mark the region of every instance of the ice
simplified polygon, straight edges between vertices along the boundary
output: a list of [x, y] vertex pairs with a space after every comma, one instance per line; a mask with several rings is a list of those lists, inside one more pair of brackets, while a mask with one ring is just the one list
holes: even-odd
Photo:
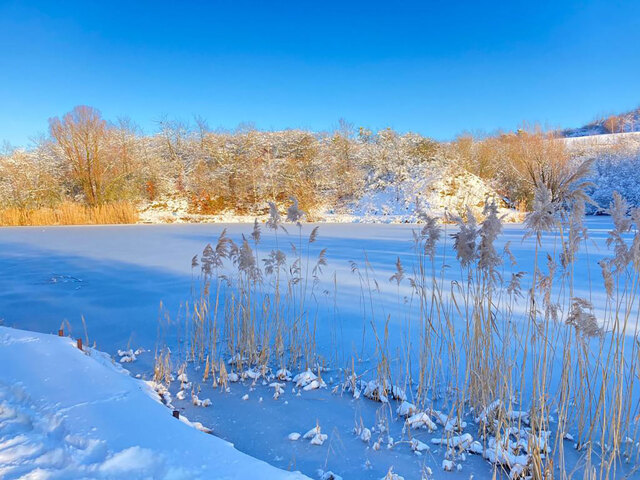
[[[180, 419], [189, 418], [197, 439], [214, 437], [197, 432], [198, 425], [231, 442], [240, 450], [285, 469], [291, 464], [314, 477], [319, 467], [346, 478], [381, 479], [392, 465], [407, 478], [419, 478], [423, 463], [437, 472], [450, 448], [472, 452], [464, 462], [464, 477], [482, 478], [496, 463], [515, 473], [530, 459], [524, 443], [539, 444], [543, 449], [553, 447], [556, 423], [551, 423], [552, 437], [529, 437], [528, 392], [515, 392], [523, 404], [493, 403], [493, 397], [473, 411], [446, 402], [457, 395], [435, 385], [426, 398], [416, 398], [415, 372], [405, 373], [405, 337], [413, 320], [407, 313], [413, 295], [409, 284], [388, 284], [396, 258], [400, 256], [408, 270], [415, 257], [410, 245], [412, 225], [328, 225], [320, 225], [320, 240], [309, 248], [311, 258], [326, 245], [329, 261], [326, 278], [319, 278], [315, 304], [307, 306], [310, 317], [317, 318], [317, 343], [323, 360], [292, 365], [286, 362], [272, 362], [265, 377], [261, 365], [249, 363], [252, 352], [235, 356], [225, 352], [223, 360], [228, 370], [229, 392], [215, 385], [211, 377], [203, 381], [203, 372], [187, 350], [184, 308], [191, 286], [190, 258], [227, 227], [235, 240], [251, 229], [246, 225], [198, 225], [3, 229], [0, 239], [0, 311], [6, 325], [44, 332], [56, 332], [65, 318], [65, 335], [86, 338], [80, 315], [86, 317], [88, 343], [109, 354], [104, 359], [93, 349], [87, 358], [111, 369], [121, 365], [147, 381], [153, 379], [156, 342], [166, 340], [173, 356], [169, 376], [154, 383], [153, 394], [171, 425], [183, 423], [171, 417], [174, 402], [180, 412]], [[589, 218], [589, 256], [581, 255], [574, 271], [576, 295], [589, 296], [589, 282], [599, 282], [597, 260], [606, 254], [606, 236], [610, 218]], [[111, 437], [91, 437], [85, 409], [98, 408], [97, 404], [83, 407], [72, 401], [59, 407], [80, 424], [78, 433], [100, 443], [83, 448], [85, 457], [100, 463], [135, 445], [156, 453], [159, 447], [141, 442], [114, 445]], [[500, 249], [509, 240], [518, 262], [517, 270], [532, 271], [535, 239], [522, 240], [522, 225], [506, 225], [498, 241]], [[44, 384], [55, 385], [59, 369], [71, 378], [62, 381], [84, 385], [87, 373], [48, 356], [37, 371]], [[16, 455], [41, 457], [44, 464], [74, 463], [62, 454], [68, 447], [41, 442], [42, 451], [26, 444], [8, 446]], [[370, 307], [360, 294], [360, 283], [347, 262], [354, 259], [364, 271], [364, 251], [380, 284]], [[121, 428], [139, 425], [130, 418], [119, 419], [131, 393], [129, 388], [104, 392], [105, 407]], [[447, 226], [447, 246], [438, 246], [436, 264], [443, 262], [447, 251], [443, 296], [461, 279], [450, 247], [452, 226]], [[372, 324], [381, 336], [388, 317], [391, 375], [378, 370], [375, 357], [377, 345]], [[499, 444], [477, 435], [484, 428], [493, 429], [496, 417], [508, 423], [509, 444]], [[171, 454], [156, 463], [160, 475], [174, 468], [189, 468], [209, 462], [188, 457], [174, 461]], [[42, 281], [58, 270], [83, 280], [80, 291]], [[304, 441], [290, 442], [287, 435], [319, 420], [323, 429]], [[0, 350], [42, 342], [37, 334], [7, 337]], [[573, 424], [565, 447], [568, 464], [576, 461], [583, 452], [575, 452], [572, 443], [581, 441]], [[349, 433], [360, 419], [370, 427], [371, 437], [366, 443]], [[593, 290], [594, 314], [601, 317], [605, 295]], [[447, 441], [470, 433], [477, 441], [454, 447]], [[261, 260], [276, 240], [266, 231], [264, 245], [256, 253]], [[557, 246], [548, 235], [543, 236], [540, 258]], [[331, 370], [331, 391], [323, 387], [325, 363]], [[167, 439], [164, 431], [159, 435], [168, 445], [160, 449], [163, 454], [180, 442]], [[192, 391], [201, 403], [208, 398], [213, 403], [207, 409], [192, 403]], [[139, 430], [156, 430], [165, 423], [152, 420]], [[17, 416], [12, 424], [15, 428], [27, 421]], [[132, 352], [136, 361], [119, 363]], [[420, 344], [420, 334], [410, 337], [414, 345]], [[353, 388], [344, 390], [343, 385], [351, 382], [353, 365]], [[73, 351], [72, 339], [60, 339]], [[515, 302], [514, 309], [520, 312], [527, 307]], [[457, 465], [461, 464], [458, 456], [447, 458]], [[433, 437], [442, 440], [438, 447], [431, 443]], [[312, 227], [302, 226], [303, 237]], [[333, 292], [333, 274], [339, 289]], [[221, 374], [216, 363], [215, 378]], [[427, 455], [423, 445], [432, 446]], [[504, 275], [511, 273], [507, 262]], [[92, 394], [87, 401], [98, 401]], [[415, 451], [426, 453], [417, 458]]]

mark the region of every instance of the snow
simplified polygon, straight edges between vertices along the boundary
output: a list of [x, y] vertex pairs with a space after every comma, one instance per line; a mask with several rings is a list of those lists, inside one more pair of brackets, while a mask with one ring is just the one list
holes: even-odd
[[173, 418], [167, 408], [160, 403], [156, 394], [147, 384], [131, 377], [106, 355], [91, 349], [81, 353], [70, 339], [0, 327], [0, 365], [12, 367], [0, 369], [0, 478], [51, 478], [64, 479], [87, 478], [155, 478], [159, 479], [234, 478], [303, 479], [303, 475], [280, 470], [235, 450], [232, 445], [211, 435], [207, 435]]
[[301, 438], [309, 440], [310, 444], [313, 445], [320, 446], [324, 444], [328, 437], [328, 435], [322, 433], [320, 425], [316, 425], [316, 426], [305, 433]]
[[632, 206], [640, 206], [640, 173], [638, 166], [640, 159], [640, 131], [632, 133], [620, 133], [568, 138], [563, 139], [575, 162], [593, 159], [594, 163], [589, 179], [593, 184], [589, 191], [593, 201], [596, 202], [597, 206], [589, 206], [587, 213], [595, 213], [606, 209], [612, 200], [614, 190], [622, 195]]
[[297, 375], [293, 378], [293, 382], [295, 383], [298, 388], [302, 388], [305, 391], [313, 390], [326, 387], [326, 383], [316, 375], [309, 369]]
[[[640, 107], [633, 110], [612, 116], [604, 117], [578, 128], [568, 129], [561, 132], [564, 136], [571, 138], [597, 137], [615, 135], [626, 135], [636, 133], [640, 131]], [[622, 132], [614, 134], [608, 133], [612, 130], [606, 126], [613, 127], [616, 132]], [[613, 124], [609, 122], [610, 118], [614, 120]]]
[[464, 214], [467, 205], [477, 214], [481, 213], [486, 199], [495, 199], [506, 222], [516, 222], [521, 220], [520, 215], [512, 209], [506, 208], [500, 196], [480, 178], [468, 172], [458, 169], [438, 169], [433, 171], [417, 171], [407, 179], [393, 183], [371, 186], [364, 195], [339, 213], [323, 213], [322, 217], [334, 222], [387, 223], [415, 223], [420, 221], [420, 211], [427, 211], [430, 215], [442, 218], [447, 214], [455, 216]]
[[570, 137], [564, 138], [563, 140], [570, 149], [581, 147], [607, 146], [608, 147], [629, 141], [634, 142], [640, 142], [640, 132], [626, 132], [624, 133], [602, 134]]
[[[406, 170], [395, 165], [391, 177], [376, 169], [367, 176], [363, 191], [357, 191], [354, 198], [345, 203], [318, 205], [311, 214], [314, 221], [338, 223], [410, 223], [420, 221], [418, 206], [435, 216], [442, 217], [447, 213], [453, 215], [463, 215], [466, 204], [478, 215], [487, 198], [495, 199], [506, 222], [520, 222], [523, 218], [519, 212], [509, 208], [488, 182], [456, 166], [439, 164], [435, 165], [407, 165]], [[610, 199], [612, 186], [619, 191], [629, 191], [630, 195], [623, 195], [635, 205], [640, 205], [637, 189], [633, 188], [638, 182], [637, 167], [637, 155], [611, 161], [611, 157], [619, 157], [621, 149], [640, 146], [640, 109], [620, 116], [624, 121], [623, 133], [606, 133], [602, 120], [578, 129], [566, 130], [558, 141], [564, 142], [569, 152], [577, 159], [596, 158], [597, 175], [593, 178], [595, 185], [593, 192], [596, 200], [605, 208]], [[252, 223], [255, 217], [230, 211], [209, 215], [192, 213], [187, 196], [174, 193], [152, 202], [144, 201], [140, 206], [139, 223]], [[82, 281], [70, 277], [52, 277], [52, 281]], [[267, 217], [263, 214], [258, 218], [263, 223]], [[599, 178], [613, 176], [616, 180], [610, 183], [609, 178]]]
[[365, 443], [369, 443], [371, 439], [371, 430], [365, 427], [366, 428], [363, 428], [359, 436], [361, 440]]
[[406, 425], [412, 429], [424, 428], [432, 432], [437, 430], [437, 426], [425, 412], [421, 412], [413, 415], [406, 419]]
[[194, 406], [203, 407], [208, 407], [212, 405], [212, 401], [208, 398], [204, 399], [200, 399], [196, 394], [192, 395], [192, 403]]
[[446, 459], [442, 461], [442, 469], [445, 471], [453, 471], [454, 469], [454, 463], [451, 461]]
[[462, 450], [466, 449], [473, 443], [473, 438], [470, 433], [466, 433], [458, 436], [454, 436], [442, 439], [440, 438], [433, 438], [431, 443], [438, 445], [445, 445], [449, 448], [456, 448]]
[[[159, 330], [171, 342], [170, 332], [184, 326], [180, 321], [192, 281], [191, 258], [226, 227], [235, 240], [251, 229], [246, 225], [157, 225], [2, 229], [0, 237], [0, 313], [7, 325], [45, 332], [57, 332], [63, 320], [65, 333], [86, 338], [81, 316], [85, 317], [90, 344], [113, 355], [113, 361], [93, 350], [91, 356], [81, 355], [68, 339], [16, 332], [0, 346], [2, 365], [16, 358], [28, 358], [32, 371], [23, 366], [0, 373], [3, 386], [29, 380], [38, 391], [27, 395], [33, 399], [47, 398], [34, 409], [41, 418], [48, 409], [65, 408], [64, 391], [75, 392], [84, 404], [64, 413], [68, 434], [55, 444], [46, 430], [40, 443], [48, 465], [62, 465], [60, 469], [85, 469], [79, 454], [64, 442], [80, 445], [78, 437], [95, 440], [100, 448], [87, 444], [81, 450], [97, 457], [95, 471], [110, 458], [133, 457], [145, 464], [147, 451], [161, 459], [152, 463], [159, 476], [184, 470], [187, 479], [212, 463], [223, 440], [196, 430], [200, 427], [234, 443], [239, 450], [284, 469], [293, 465], [312, 477], [321, 468], [346, 478], [382, 479], [392, 466], [406, 478], [415, 478], [429, 466], [438, 472], [444, 457], [456, 466], [445, 478], [481, 478], [492, 470], [487, 461], [511, 466], [513, 471], [527, 459], [526, 450], [518, 456], [510, 446], [490, 444], [478, 436], [478, 425], [491, 417], [488, 411], [460, 417], [446, 406], [417, 403], [410, 384], [395, 385], [386, 403], [380, 403], [380, 383], [369, 361], [373, 349], [369, 322], [364, 351], [359, 281], [351, 272], [349, 259], [362, 264], [364, 250], [380, 282], [379, 324], [389, 315], [390, 351], [402, 352], [406, 285], [388, 284], [397, 256], [408, 266], [413, 258], [410, 244], [412, 225], [325, 225], [321, 225], [317, 249], [328, 247], [329, 271], [317, 290], [330, 289], [329, 306], [320, 294], [317, 306], [318, 341], [330, 367], [349, 365], [352, 352], [356, 352], [353, 389], [343, 388], [343, 381], [352, 375], [335, 369], [330, 372], [336, 383], [314, 364], [289, 370], [274, 364], [266, 377], [260, 367], [230, 363], [228, 392], [207, 384], [192, 363], [180, 372], [186, 353], [179, 340], [170, 344], [176, 364], [170, 373], [177, 378], [166, 392], [168, 402], [179, 409], [182, 422], [176, 421], [167, 407], [150, 399], [158, 395], [132, 377], [118, 373], [120, 365], [150, 380]], [[598, 272], [597, 260], [606, 254], [606, 231], [611, 224], [608, 218], [588, 219], [590, 256], [576, 267], [576, 295], [586, 295]], [[522, 240], [521, 225], [506, 225], [497, 249], [510, 240], [520, 270], [531, 271], [535, 239]], [[28, 350], [28, 345], [42, 343], [44, 338], [74, 360], [51, 362]], [[323, 426], [303, 441], [289, 440], [291, 432], [306, 432], [314, 424]], [[93, 375], [105, 377], [103, 370], [126, 380], [112, 381], [87, 383]], [[448, 251], [446, 281], [455, 281], [455, 259]], [[353, 434], [354, 418], [371, 432], [368, 440]], [[80, 280], [71, 282], [49, 282], [53, 274]], [[592, 300], [597, 310], [602, 303], [603, 295], [595, 289]], [[275, 243], [266, 233], [260, 256]], [[381, 412], [389, 412], [389, 425], [380, 427]], [[208, 408], [193, 403], [192, 391], [199, 401], [211, 400]], [[541, 256], [554, 247], [545, 236]], [[449, 244], [438, 248], [436, 262], [441, 261]], [[119, 363], [131, 351], [136, 357], [135, 362]], [[339, 288], [334, 301], [332, 287], [334, 271]], [[477, 441], [454, 444], [470, 433]], [[97, 432], [90, 431], [94, 417], [100, 422]], [[461, 448], [475, 454], [460, 459]], [[119, 419], [113, 427], [102, 417]], [[302, 234], [307, 236], [312, 226], [303, 226]], [[567, 456], [580, 456], [568, 447]], [[242, 455], [240, 463], [254, 461]], [[31, 340], [17, 342], [20, 334]], [[125, 452], [134, 446], [144, 451]], [[452, 447], [456, 456], [447, 458]], [[464, 465], [464, 476], [456, 471]], [[310, 255], [318, 254], [313, 244]], [[143, 414], [127, 413], [129, 408]]]
[[397, 409], [396, 411], [399, 416], [408, 417], [413, 415], [417, 413], [417, 407], [413, 404], [409, 402], [405, 401], [403, 401]]
[[416, 452], [420, 452], [429, 451], [430, 447], [426, 444], [415, 438], [410, 441], [412, 450]]
[[[463, 215], [468, 204], [477, 215], [481, 212], [487, 198], [494, 199], [499, 204], [500, 212], [507, 222], [522, 221], [521, 215], [515, 211], [506, 207], [500, 196], [479, 177], [456, 167], [441, 168], [423, 167], [416, 167], [406, 178], [389, 181], [378, 180], [368, 185], [362, 195], [345, 205], [325, 207], [320, 206], [313, 214], [314, 220], [322, 222], [345, 223], [414, 223], [420, 220], [419, 209], [424, 210], [437, 217], [443, 217], [447, 213], [451, 215]], [[188, 199], [174, 194], [162, 199], [145, 203], [139, 209], [139, 222], [152, 224], [169, 223], [252, 223], [255, 217], [229, 211], [211, 215], [203, 215], [190, 212]], [[257, 218], [263, 223], [267, 218], [266, 214]]]

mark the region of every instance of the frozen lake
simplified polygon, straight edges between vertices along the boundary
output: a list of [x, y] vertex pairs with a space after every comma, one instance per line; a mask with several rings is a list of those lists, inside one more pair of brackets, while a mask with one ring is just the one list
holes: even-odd
[[[200, 254], [207, 243], [214, 244], [224, 228], [235, 242], [251, 232], [252, 225], [203, 224], [199, 225], [156, 225], [0, 228], [0, 319], [7, 326], [49, 333], [57, 332], [63, 322], [75, 337], [86, 337], [100, 349], [116, 356], [117, 349], [142, 348], [149, 350], [127, 367], [134, 373], [150, 379], [153, 369], [153, 353], [157, 346], [162, 318], [180, 319], [183, 304], [191, 299], [191, 291], [200, 269], [192, 269], [192, 256]], [[317, 469], [332, 470], [348, 478], [382, 478], [390, 466], [407, 478], [418, 478], [428, 465], [439, 477], [443, 452], [433, 447], [431, 452], [417, 457], [407, 447], [375, 451], [353, 435], [352, 428], [360, 421], [372, 426], [384, 405], [361, 399], [332, 395], [329, 388], [297, 396], [288, 390], [278, 402], [271, 398], [273, 390], [263, 385], [235, 385], [224, 395], [203, 384], [201, 397], [211, 397], [214, 407], [205, 410], [191, 406], [187, 400], [181, 407], [189, 417], [213, 428], [214, 432], [235, 444], [239, 449], [282, 468], [298, 469], [315, 478]], [[406, 299], [412, 295], [407, 281], [398, 286], [388, 280], [396, 271], [396, 259], [400, 257], [409, 277], [416, 258], [412, 245], [412, 225], [362, 224], [320, 224], [318, 241], [304, 249], [304, 254], [314, 258], [326, 247], [328, 263], [317, 287], [318, 351], [334, 361], [333, 369], [344, 366], [356, 351], [367, 369], [366, 358], [376, 350], [371, 335], [371, 323], [380, 327], [388, 320], [390, 351], [398, 351], [411, 326]], [[579, 254], [574, 273], [574, 295], [590, 299], [598, 310], [605, 304], [598, 261], [608, 254], [605, 242], [612, 223], [607, 216], [587, 219], [589, 238]], [[515, 271], [532, 272], [536, 248], [534, 238], [525, 239], [522, 225], [506, 225], [495, 246], [500, 253], [507, 241], [518, 263], [514, 267], [506, 260], [499, 269], [505, 278]], [[447, 226], [434, 261], [438, 268], [446, 264], [442, 278], [445, 284], [461, 281], [450, 236], [455, 227]], [[291, 431], [303, 433], [315, 425], [317, 421], [331, 438], [321, 448], [285, 440]], [[471, 457], [460, 472], [451, 472], [451, 478], [468, 478], [471, 472], [479, 478], [490, 475], [491, 467], [478, 456]], [[375, 277], [377, 293], [368, 303], [351, 261]], [[556, 236], [545, 236], [538, 257], [558, 254], [560, 246]], [[258, 255], [261, 259], [277, 244], [274, 235], [264, 229]], [[300, 240], [296, 226], [288, 226], [289, 236], [281, 233], [277, 241], [282, 249]], [[339, 372], [331, 369], [324, 378], [338, 381]], [[315, 225], [303, 225], [302, 234], [306, 239]], [[389, 427], [400, 435], [402, 423]], [[524, 276], [523, 286], [530, 286], [531, 279]]]
[[[239, 224], [199, 224], [195, 225], [146, 225], [1, 228], [0, 233], [0, 316], [6, 325], [46, 332], [56, 332], [63, 320], [69, 321], [76, 333], [84, 335], [80, 316], [85, 316], [90, 338], [103, 350], [112, 352], [130, 341], [151, 348], [155, 341], [159, 307], [161, 302], [173, 313], [189, 297], [193, 276], [190, 259], [201, 252], [207, 243], [214, 243], [224, 228], [234, 240], [250, 233], [252, 226]], [[327, 248], [328, 263], [323, 277], [329, 285], [334, 271], [338, 275], [339, 291], [347, 300], [345, 315], [353, 308], [353, 289], [359, 286], [350, 269], [349, 260], [362, 264], [365, 254], [377, 273], [381, 287], [389, 287], [387, 280], [393, 274], [397, 256], [408, 266], [415, 256], [412, 251], [412, 232], [416, 225], [378, 224], [320, 224], [319, 239], [312, 250]], [[576, 288], [587, 290], [592, 276], [599, 280], [598, 260], [608, 254], [605, 243], [611, 224], [609, 217], [595, 217], [588, 220], [589, 233], [588, 252], [579, 259], [580, 267], [576, 274]], [[524, 231], [520, 225], [506, 225], [498, 241], [498, 250], [508, 241], [518, 262], [516, 267], [505, 266], [506, 271], [532, 271], [534, 238], [523, 240]], [[557, 241], [544, 242], [540, 255], [558, 250]], [[275, 245], [272, 237], [264, 230], [262, 250], [267, 250]], [[449, 237], [446, 249], [446, 264], [456, 264]], [[313, 225], [304, 225], [303, 234], [308, 235]], [[452, 279], [458, 279], [457, 269], [450, 268]], [[291, 228], [292, 241], [297, 242], [297, 233]]]

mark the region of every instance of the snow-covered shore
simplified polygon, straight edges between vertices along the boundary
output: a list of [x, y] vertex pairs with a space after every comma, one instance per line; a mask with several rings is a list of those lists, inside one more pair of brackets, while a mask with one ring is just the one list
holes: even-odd
[[185, 478], [254, 479], [304, 479], [302, 474], [283, 471], [238, 451], [231, 444], [212, 435], [208, 435], [174, 418], [147, 384], [130, 376], [107, 355], [92, 349], [81, 352], [69, 338], [0, 327], [0, 403], [0, 478], [59, 479], [90, 478], [127, 478], [180, 479]]

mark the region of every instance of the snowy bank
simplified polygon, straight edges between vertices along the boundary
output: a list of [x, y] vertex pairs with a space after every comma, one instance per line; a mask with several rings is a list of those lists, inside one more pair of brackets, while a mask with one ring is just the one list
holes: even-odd
[[[433, 171], [416, 171], [408, 178], [391, 182], [379, 182], [366, 188], [362, 195], [345, 205], [331, 205], [319, 206], [314, 212], [307, 212], [315, 223], [422, 223], [421, 213], [427, 213], [438, 218], [443, 218], [447, 215], [464, 216], [468, 205], [476, 216], [482, 217], [482, 212], [486, 201], [495, 201], [505, 222], [516, 223], [523, 221], [523, 216], [520, 212], [508, 207], [503, 198], [480, 177], [459, 169], [448, 169]], [[243, 215], [228, 211], [210, 215], [197, 214], [190, 211], [188, 199], [176, 195], [153, 202], [148, 202], [140, 206], [139, 222], [151, 224], [168, 223], [252, 223], [256, 217], [261, 223], [268, 219], [266, 204], [263, 215]]]
[[172, 417], [171, 411], [161, 404], [155, 392], [145, 383], [133, 378], [107, 355], [91, 349], [84, 353], [77, 349], [72, 339], [0, 327], [0, 464], [0, 478], [122, 478], [187, 479], [198, 478], [237, 479], [304, 479], [302, 474], [283, 471], [234, 449], [233, 445], [212, 435], [208, 435]]

